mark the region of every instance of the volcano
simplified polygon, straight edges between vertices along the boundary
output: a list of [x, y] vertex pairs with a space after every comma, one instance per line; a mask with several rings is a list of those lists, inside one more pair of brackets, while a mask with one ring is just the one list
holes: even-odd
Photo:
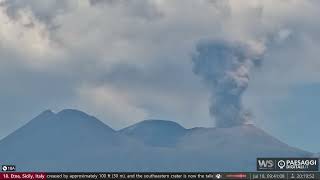
[[187, 129], [172, 121], [160, 120], [146, 120], [120, 130], [116, 131], [96, 118], [78, 110], [67, 109], [55, 114], [49, 110], [45, 111], [25, 125], [0, 141], [0, 159], [2, 164], [15, 164], [18, 171], [62, 171], [66, 172], [71, 171], [89, 172], [96, 171], [124, 171], [128, 172], [135, 171], [141, 172], [150, 171], [160, 172], [165, 171], [255, 171], [256, 166], [255, 162], [257, 157], [310, 157], [314, 154], [290, 146], [280, 141], [253, 125], [245, 125], [226, 128], [197, 128]]
[[146, 120], [141, 122], [123, 129], [119, 131], [119, 133], [135, 139], [149, 146], [167, 147], [171, 147], [177, 145], [179, 141], [188, 131], [187, 129], [176, 123], [171, 121], [161, 120]]

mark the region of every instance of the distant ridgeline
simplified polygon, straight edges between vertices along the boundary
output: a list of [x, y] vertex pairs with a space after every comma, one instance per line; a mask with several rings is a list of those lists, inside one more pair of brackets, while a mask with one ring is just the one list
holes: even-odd
[[244, 125], [227, 128], [198, 128], [186, 129], [175, 122], [160, 120], [146, 120], [118, 131], [114, 130], [94, 117], [76, 110], [64, 110], [56, 114], [50, 111], [45, 111], [25, 125], [0, 141], [0, 160], [5, 164], [15, 164], [18, 171], [84, 171], [88, 172], [97, 171], [173, 171], [177, 172], [186, 171], [256, 171], [256, 157], [307, 157], [314, 156], [314, 154], [286, 145], [253, 125]]

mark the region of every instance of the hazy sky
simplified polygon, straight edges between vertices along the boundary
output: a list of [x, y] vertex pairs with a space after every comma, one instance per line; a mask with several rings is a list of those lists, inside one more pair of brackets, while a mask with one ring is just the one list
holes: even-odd
[[4, 137], [46, 109], [57, 111], [67, 108], [74, 108], [82, 110], [97, 117], [107, 124], [116, 129], [124, 127], [144, 119], [167, 119], [176, 121], [186, 127], [203, 126], [214, 126], [214, 119], [209, 116], [209, 91], [199, 77], [193, 73], [191, 57], [199, 40], [219, 39], [258, 44], [264, 47], [264, 57], [259, 67], [252, 69], [249, 85], [244, 97], [244, 103], [253, 113], [252, 121], [258, 126], [287, 143], [314, 152], [320, 152], [320, 146], [318, 142], [320, 122], [319, 117], [320, 111], [320, 25], [317, 19], [320, 15], [320, 1], [298, 0], [267, 0], [263, 1], [253, 0], [240, 1], [236, 0], [136, 0], [131, 1], [119, 0], [71, 0], [65, 1], [55, 0], [2, 0], [0, 7], [0, 117], [0, 137]]

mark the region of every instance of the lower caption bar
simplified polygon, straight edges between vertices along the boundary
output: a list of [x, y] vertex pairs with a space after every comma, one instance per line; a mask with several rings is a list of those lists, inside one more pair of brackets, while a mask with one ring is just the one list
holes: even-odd
[[39, 173], [41, 172], [33, 173], [28, 172], [22, 173], [14, 172], [10, 173], [8, 172], [0, 173], [0, 180], [12, 180], [10, 179], [17, 180], [15, 179], [24, 180], [61, 180], [59, 179], [68, 180], [75, 180], [79, 179], [88, 180], [95, 180], [122, 179], [246, 179], [250, 180], [257, 179], [320, 179], [320, 173], [316, 172], [250, 172], [214, 173], [188, 173], [139, 173], [68, 173]]

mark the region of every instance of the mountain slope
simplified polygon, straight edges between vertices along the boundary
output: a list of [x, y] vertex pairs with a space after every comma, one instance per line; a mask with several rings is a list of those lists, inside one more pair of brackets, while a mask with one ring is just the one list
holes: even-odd
[[[313, 154], [296, 148], [291, 147], [271, 136], [262, 130], [252, 125], [237, 126], [229, 128], [200, 128], [186, 129], [172, 122], [150, 120], [152, 121], [143, 121], [119, 131], [142, 142], [150, 146], [161, 148], [170, 148], [168, 149], [163, 149], [154, 155], [162, 158], [162, 161], [166, 161], [166, 167], [151, 169], [157, 171], [162, 170], [175, 171], [179, 170], [184, 171], [254, 171], [257, 157], [308, 157]], [[157, 161], [160, 159], [153, 159], [150, 154], [150, 161]], [[170, 145], [163, 143], [170, 142]]]
[[313, 154], [291, 147], [274, 138], [253, 125], [246, 125], [227, 128], [200, 128], [186, 129], [175, 122], [159, 120], [146, 120], [118, 131], [114, 130], [97, 119], [77, 110], [64, 110], [56, 114], [50, 111], [44, 112], [19, 129], [0, 141], [0, 159], [2, 164], [16, 164], [19, 171], [122, 171], [237, 171], [255, 171], [255, 161], [257, 157], [279, 157], [283, 156], [300, 157], [312, 156]]
[[97, 119], [82, 112], [74, 110], [64, 110], [56, 114], [55, 114], [50, 111], [46, 111], [42, 113], [24, 126], [1, 141], [0, 144], [23, 146], [30, 146], [31, 142], [36, 142], [49, 145], [52, 143], [48, 141], [59, 141], [59, 144], [65, 146], [72, 146], [77, 144], [81, 142], [91, 143], [91, 140], [95, 139], [98, 140], [104, 140], [108, 139], [113, 141], [115, 131]]
[[[252, 125], [244, 125], [242, 126], [237, 126], [229, 128], [200, 128], [190, 129], [189, 131], [178, 144], [178, 148], [183, 152], [190, 154], [197, 153], [197, 157], [188, 162], [191, 164], [203, 164], [203, 169], [201, 170], [209, 171], [211, 166], [220, 168], [215, 168], [215, 172], [221, 169], [227, 169], [230, 171], [240, 171], [244, 169], [250, 171], [255, 170], [256, 157], [306, 157], [311, 156], [311, 153], [295, 148], [291, 147], [269, 135], [262, 130]], [[198, 168], [194, 166], [192, 167], [187, 167], [187, 170]]]
[[176, 123], [171, 121], [159, 120], [146, 120], [141, 122], [123, 129], [118, 132], [120, 133], [133, 138], [142, 142], [147, 145], [151, 146], [155, 146], [166, 147], [174, 146], [178, 143], [179, 139], [187, 133], [187, 129], [184, 128], [180, 125]]
[[241, 148], [239, 147], [244, 147], [252, 150], [259, 149], [261, 153], [265, 151], [266, 152], [276, 151], [277, 153], [282, 152], [286, 154], [291, 153], [304, 155], [306, 152], [293, 148], [273, 137], [268, 134], [262, 130], [258, 128], [253, 125], [244, 125], [227, 128], [204, 128], [190, 129], [189, 131], [180, 144], [182, 146], [192, 143], [195, 147], [203, 148], [218, 147], [229, 149], [229, 146], [235, 147]]
[[105, 152], [119, 151], [117, 147], [135, 143], [129, 143], [127, 139], [117, 135], [114, 130], [94, 117], [79, 111], [70, 109], [68, 110], [64, 110], [56, 114], [50, 111], [45, 111], [25, 125], [2, 140], [0, 142], [0, 158], [2, 162], [7, 162], [11, 164], [17, 164], [18, 167], [29, 170], [35, 169], [40, 170], [42, 166], [46, 169], [66, 168], [66, 170], [79, 167], [82, 167], [91, 162], [93, 163], [103, 157], [107, 158], [114, 155]]
[[320, 153], [316, 153], [315, 152], [314, 157], [316, 157], [320, 158]]

